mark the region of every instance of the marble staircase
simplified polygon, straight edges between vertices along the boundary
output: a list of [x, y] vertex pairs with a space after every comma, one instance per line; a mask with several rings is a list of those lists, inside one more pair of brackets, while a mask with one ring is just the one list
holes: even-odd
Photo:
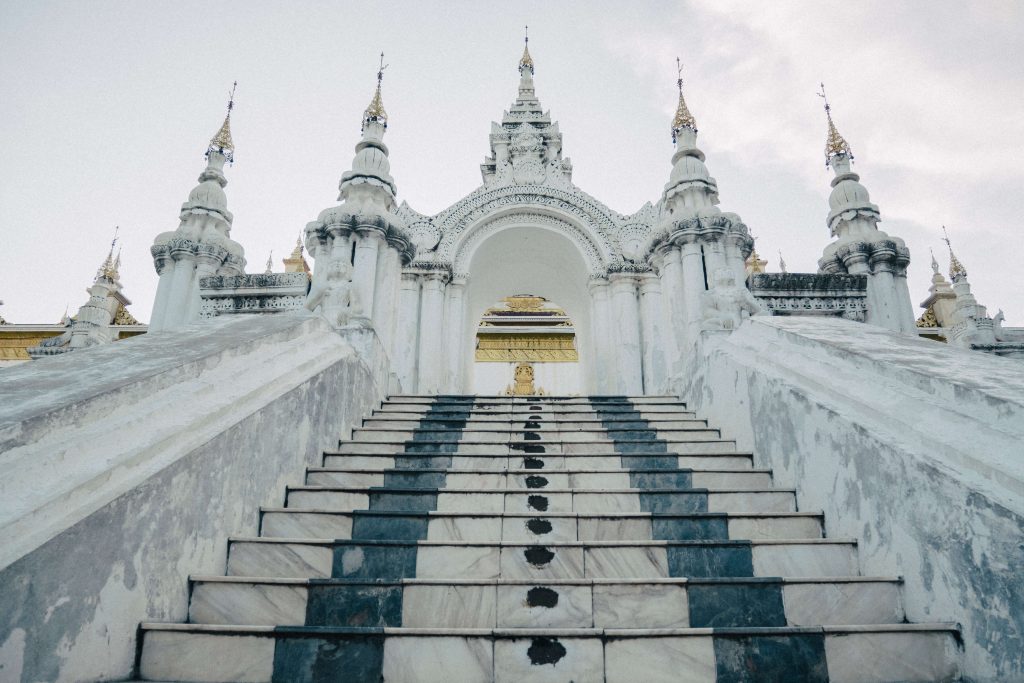
[[549, 397], [393, 396], [298, 485], [286, 490], [282, 506], [262, 509], [259, 537], [230, 538], [225, 576], [193, 576], [187, 624], [143, 623], [139, 673], [144, 680], [317, 682], [624, 681], [788, 681], [958, 681], [959, 639], [954, 624], [906, 624], [899, 576], [861, 576], [856, 539], [826, 538], [822, 514], [799, 509], [795, 490], [774, 487], [771, 471], [754, 467], [754, 459], [672, 397]]

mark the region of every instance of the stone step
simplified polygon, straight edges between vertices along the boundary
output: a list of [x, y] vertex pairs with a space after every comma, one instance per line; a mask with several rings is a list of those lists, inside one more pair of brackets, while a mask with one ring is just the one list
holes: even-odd
[[433, 405], [486, 403], [491, 404], [533, 404], [542, 403], [564, 405], [582, 404], [604, 406], [623, 404], [685, 404], [676, 396], [670, 395], [616, 396], [612, 395], [602, 396], [514, 396], [492, 395], [406, 395], [401, 394], [389, 396], [384, 403], [420, 403]]
[[898, 681], [949, 682], [959, 680], [959, 636], [955, 625], [943, 624], [752, 628], [740, 629], [488, 629], [324, 628], [143, 623], [141, 627], [140, 677], [149, 680], [250, 682], [291, 681], [334, 680], [434, 683], [522, 682], [633, 683], [752, 681], [781, 681], [807, 683], [876, 683]]
[[695, 413], [686, 411], [659, 411], [655, 412], [643, 410], [598, 413], [594, 411], [577, 410], [556, 412], [548, 410], [496, 411], [487, 410], [457, 411], [445, 411], [417, 410], [411, 407], [386, 407], [374, 411], [367, 419], [426, 420], [448, 420], [463, 421], [467, 420], [480, 423], [497, 422], [521, 422], [531, 419], [554, 423], [569, 422], [595, 422], [603, 424], [613, 424], [618, 422], [639, 421], [653, 422], [671, 420], [687, 420], [698, 419]]
[[750, 540], [819, 538], [823, 535], [821, 513], [789, 512], [745, 513], [616, 513], [586, 514], [567, 512], [524, 513], [440, 512], [434, 511], [412, 512], [358, 510], [344, 511], [317, 509], [267, 508], [263, 511], [261, 537], [352, 538], [394, 538], [445, 541], [531, 543], [535, 542], [648, 539], [663, 540]]
[[352, 442], [403, 442], [451, 444], [472, 443], [506, 444], [515, 443], [558, 444], [588, 442], [635, 443], [647, 443], [679, 441], [709, 441], [721, 439], [719, 430], [696, 425], [693, 429], [656, 430], [652, 429], [630, 430], [596, 429], [579, 430], [543, 429], [489, 430], [475, 430], [469, 427], [462, 429], [415, 429], [401, 430], [370, 428], [355, 428], [352, 432]]
[[380, 487], [347, 488], [322, 486], [290, 486], [286, 492], [286, 507], [307, 509], [424, 511], [431, 510], [458, 512], [532, 512], [536, 514], [551, 512], [607, 513], [624, 512], [796, 512], [795, 489], [748, 490], [731, 490], [663, 489], [648, 492], [637, 489], [614, 489], [546, 488], [542, 490], [478, 489], [439, 489]]
[[424, 512], [305, 510], [290, 508], [263, 508], [261, 514], [260, 537], [337, 539], [366, 538], [420, 539], [443, 542], [523, 543], [627, 540], [632, 539], [679, 540], [752, 540], [819, 539], [823, 537], [823, 521], [821, 512], [715, 513], [603, 513], [599, 515], [559, 512], [550, 512], [540, 516], [534, 513]]
[[244, 577], [193, 577], [188, 621], [195, 624], [436, 628], [720, 628], [872, 624], [893, 624], [904, 622], [899, 577], [856, 577], [821, 579], [741, 578], [714, 579], [564, 580], [541, 583], [509, 580], [443, 582], [412, 579], [385, 582], [331, 579], [255, 579]]
[[657, 453], [646, 454], [638, 453], [624, 455], [609, 453], [603, 455], [573, 454], [524, 453], [491, 455], [487, 454], [470, 455], [454, 454], [408, 453], [397, 452], [353, 454], [324, 453], [323, 465], [328, 468], [395, 469], [415, 469], [419, 468], [497, 470], [522, 469], [569, 472], [592, 468], [626, 467], [631, 468], [656, 468], [664, 465], [666, 469], [721, 470], [749, 471], [753, 466], [753, 456], [749, 453], [711, 453], [684, 455]]
[[737, 452], [735, 442], [731, 440], [719, 440], [716, 435], [715, 439], [676, 439], [654, 442], [647, 440], [621, 440], [613, 442], [609, 440], [569, 442], [557, 441], [553, 442], [525, 441], [496, 443], [488, 441], [453, 440], [446, 442], [420, 442], [408, 440], [382, 441], [378, 442], [340, 441], [336, 454], [447, 453], [469, 455], [531, 454], [535, 453], [607, 455], [614, 454], [658, 454], [699, 455]]
[[673, 419], [645, 420], [623, 419], [611, 421], [591, 420], [530, 420], [529, 416], [518, 420], [485, 420], [472, 418], [467, 420], [430, 418], [393, 418], [380, 416], [365, 419], [360, 429], [410, 432], [431, 434], [435, 432], [452, 431], [514, 433], [521, 433], [525, 431], [556, 432], [597, 432], [644, 431], [656, 435], [662, 431], [699, 430], [708, 429], [706, 420], [688, 419]]
[[227, 575], [257, 577], [393, 579], [408, 578], [457, 579], [512, 579], [537, 580], [596, 578], [745, 577], [830, 577], [859, 575], [855, 539], [814, 539], [742, 541], [603, 541], [548, 543], [541, 545], [481, 543], [256, 538], [230, 538], [227, 567]]
[[709, 489], [748, 490], [768, 489], [772, 487], [772, 476], [770, 470], [702, 470], [634, 469], [614, 468], [539, 472], [535, 469], [494, 470], [490, 469], [397, 469], [379, 470], [364, 468], [322, 468], [312, 467], [307, 469], [306, 485], [316, 486], [367, 487], [391, 486], [457, 489], [499, 488], [542, 490], [548, 488], [618, 489], [633, 488], [648, 490], [659, 488], [705, 488]]

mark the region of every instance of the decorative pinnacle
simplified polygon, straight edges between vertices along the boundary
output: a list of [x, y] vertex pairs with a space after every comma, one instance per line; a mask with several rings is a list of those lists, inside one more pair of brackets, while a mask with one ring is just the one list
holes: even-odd
[[959, 282], [967, 277], [967, 272], [963, 265], [955, 255], [952, 249], [945, 226], [943, 226], [944, 240], [947, 244], [950, 256], [950, 266], [949, 273], [950, 279], [954, 282]]
[[782, 255], [781, 250], [779, 250], [779, 268], [782, 273], [787, 273], [787, 267]]
[[118, 270], [120, 263], [120, 249], [115, 259], [114, 250], [119, 238], [118, 239], [119, 226], [115, 226], [115, 234], [112, 240], [109, 252], [97, 272], [96, 278], [97, 282], [101, 278], [113, 281], [117, 280], [119, 276]]
[[363, 125], [362, 129], [365, 130], [366, 123], [377, 122], [382, 123], [385, 129], [387, 128], [387, 115], [382, 102], [381, 87], [384, 70], [388, 67], [384, 63], [384, 53], [380, 53], [380, 65], [377, 74], [377, 84], [375, 93], [370, 103], [364, 113]]
[[265, 274], [269, 275], [273, 273], [273, 263], [272, 259], [273, 251], [271, 250], [267, 258]]
[[689, 128], [695, 133], [697, 132], [696, 123], [694, 118], [687, 106], [683, 94], [682, 64], [677, 56], [677, 85], [679, 93], [678, 103], [676, 112], [672, 122], [671, 129], [673, 145], [677, 142], [678, 134], [685, 128]]
[[223, 123], [215, 136], [211, 140], [206, 154], [207, 158], [212, 152], [217, 152], [224, 156], [229, 163], [233, 163], [234, 146], [230, 129], [230, 117], [233, 109], [235, 92], [237, 87], [237, 81], [235, 81], [229, 95], [229, 101], [227, 107], [227, 113]]
[[298, 259], [302, 258], [304, 247], [301, 234], [297, 239], [295, 248], [293, 250], [289, 258], [292, 259]]
[[930, 247], [931, 261], [931, 267], [933, 271], [933, 274], [939, 274], [940, 267], [935, 257], [932, 249]]
[[524, 51], [519, 64], [519, 69], [520, 75], [525, 68], [529, 68], [533, 73], [534, 69], [534, 63], [528, 49], [528, 26], [524, 26]]
[[845, 140], [839, 133], [835, 126], [831, 116], [830, 108], [825, 91], [824, 83], [820, 83], [820, 92], [815, 93], [824, 100], [824, 108], [826, 113], [828, 124], [828, 131], [825, 149], [825, 158], [827, 167], [832, 158], [840, 155], [844, 155], [848, 156], [850, 160], [854, 159], [851, 148]]

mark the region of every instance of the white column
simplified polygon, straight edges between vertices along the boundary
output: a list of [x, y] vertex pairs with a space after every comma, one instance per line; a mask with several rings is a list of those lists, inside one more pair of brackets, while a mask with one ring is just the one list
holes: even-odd
[[726, 258], [722, 241], [719, 234], [715, 234], [713, 239], [703, 242], [704, 253], [705, 269], [707, 276], [708, 287], [713, 286], [714, 278], [714, 273], [718, 270], [727, 266]]
[[669, 372], [666, 360], [666, 341], [672, 337], [669, 332], [670, 324], [664, 318], [664, 308], [662, 300], [662, 283], [653, 273], [642, 277], [640, 284], [640, 306], [642, 335], [643, 387], [645, 394], [658, 394], [666, 391]]
[[415, 393], [417, 389], [417, 362], [420, 334], [420, 301], [421, 291], [420, 276], [415, 273], [402, 273], [399, 309], [399, 322], [395, 339], [395, 354], [393, 360], [393, 366], [400, 382], [403, 393]]
[[178, 246], [172, 247], [172, 255], [175, 259], [174, 268], [164, 321], [164, 329], [176, 329], [183, 324], [194, 282], [195, 264], [195, 257], [192, 250], [193, 244], [189, 242], [187, 246]]
[[732, 232], [727, 235], [725, 246], [725, 256], [727, 265], [733, 272], [736, 284], [742, 286], [745, 282], [747, 278], [745, 260], [742, 247], [744, 242], [742, 234]]
[[375, 329], [377, 320], [373, 318], [375, 307], [374, 301], [378, 253], [383, 238], [378, 229], [369, 229], [360, 233], [356, 244], [355, 257], [353, 264], [353, 281], [360, 296], [360, 301], [366, 316], [372, 318]]
[[164, 329], [163, 322], [166, 314], [168, 299], [170, 292], [174, 269], [169, 250], [166, 246], [155, 248], [154, 263], [159, 276], [158, 286], [150, 319], [148, 330], [154, 332]]
[[608, 281], [603, 279], [594, 279], [589, 282], [592, 308], [592, 340], [593, 358], [586, 359], [592, 380], [589, 390], [599, 394], [613, 392], [612, 384], [616, 365], [614, 342], [612, 338], [611, 318], [609, 307]]
[[446, 288], [446, 316], [444, 330], [444, 336], [447, 353], [446, 374], [442, 389], [446, 393], [461, 393], [462, 387], [463, 350], [467, 347], [464, 337], [465, 300], [464, 296], [466, 281], [461, 279], [450, 282]]
[[901, 328], [904, 332], [912, 333], [916, 335], [916, 326], [913, 311], [913, 305], [910, 299], [908, 284], [905, 270], [901, 270], [896, 273], [895, 278], [895, 287], [899, 305]]
[[665, 353], [670, 372], [674, 374], [681, 369], [678, 365], [679, 359], [679, 349], [684, 347], [687, 323], [685, 289], [680, 250], [679, 245], [669, 244], [659, 249], [661, 260], [661, 298], [668, 322], [667, 330], [670, 341], [665, 346]]
[[681, 257], [683, 280], [683, 293], [686, 322], [686, 329], [679, 348], [681, 355], [685, 355], [689, 348], [695, 341], [697, 337], [701, 315], [700, 296], [705, 289], [704, 270], [701, 255], [700, 245], [694, 242], [688, 242], [681, 245]]
[[382, 240], [381, 247], [378, 251], [378, 259], [374, 291], [375, 297], [372, 318], [375, 329], [389, 357], [393, 360], [393, 352], [394, 334], [398, 312], [397, 297], [400, 284], [400, 258], [397, 250], [386, 241]]
[[618, 273], [610, 276], [612, 301], [614, 314], [613, 325], [617, 332], [617, 351], [618, 365], [615, 370], [618, 379], [617, 391], [627, 395], [639, 395], [643, 393], [643, 380], [639, 310], [635, 277], [630, 274]]
[[432, 272], [427, 275], [423, 286], [420, 322], [420, 342], [418, 392], [425, 394], [437, 394], [440, 388], [446, 359], [442, 351], [442, 342], [444, 307], [444, 288], [446, 275], [439, 272]]

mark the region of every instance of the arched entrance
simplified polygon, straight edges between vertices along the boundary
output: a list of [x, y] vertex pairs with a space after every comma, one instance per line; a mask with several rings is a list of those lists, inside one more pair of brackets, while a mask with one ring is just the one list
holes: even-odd
[[466, 264], [462, 324], [458, 351], [460, 372], [454, 379], [463, 392], [473, 391], [473, 360], [477, 327], [484, 312], [504, 297], [517, 292], [527, 292], [557, 302], [573, 321], [585, 390], [595, 392], [592, 375], [594, 363], [592, 305], [588, 286], [590, 275], [585, 258], [573, 240], [553, 228], [531, 225], [510, 226], [494, 232], [475, 244], [471, 252], [462, 252], [456, 262]]

